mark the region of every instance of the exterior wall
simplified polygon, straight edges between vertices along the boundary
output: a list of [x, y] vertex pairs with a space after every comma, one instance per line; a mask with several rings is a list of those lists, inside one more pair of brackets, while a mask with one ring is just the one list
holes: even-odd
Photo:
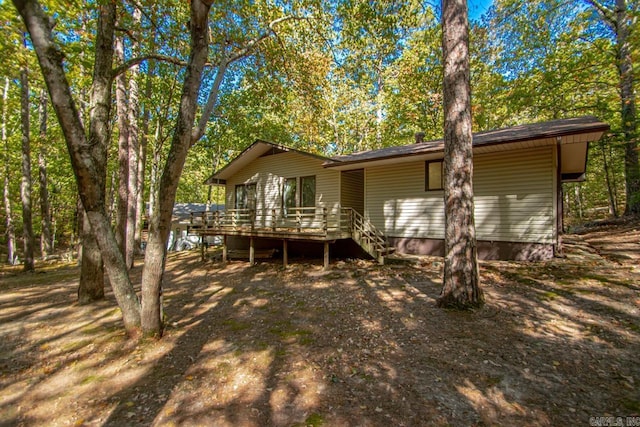
[[[536, 243], [551, 245], [555, 244], [555, 164], [553, 146], [532, 149], [478, 155], [474, 156], [475, 220], [478, 241]], [[365, 215], [390, 238], [444, 239], [444, 211], [442, 191], [425, 191], [425, 162], [415, 162], [367, 168], [365, 172]]]
[[[294, 152], [282, 153], [264, 156], [256, 159], [228, 180], [226, 184], [226, 209], [233, 209], [235, 205], [235, 185], [256, 183], [256, 211], [268, 212], [273, 209], [280, 212], [282, 205], [282, 196], [284, 179], [315, 175], [316, 179], [316, 207], [327, 207], [329, 215], [337, 215], [339, 211], [339, 171], [322, 168], [322, 160]], [[299, 203], [300, 182], [298, 178], [297, 187], [297, 198]], [[270, 225], [270, 218], [264, 218], [267, 226]]]
[[364, 170], [360, 169], [359, 170], [349, 171], [345, 171], [341, 173], [341, 205], [344, 207], [349, 207], [354, 209], [361, 214], [364, 214]]

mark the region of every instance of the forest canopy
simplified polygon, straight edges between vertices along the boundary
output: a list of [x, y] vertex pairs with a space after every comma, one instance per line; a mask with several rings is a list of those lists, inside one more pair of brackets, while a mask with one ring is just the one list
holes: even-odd
[[[346, 0], [329, 2], [216, 2], [209, 15], [209, 49], [195, 121], [199, 121], [222, 60], [227, 62], [215, 101], [201, 138], [189, 152], [176, 194], [176, 202], [219, 202], [221, 195], [203, 183], [207, 177], [258, 138], [327, 155], [412, 143], [416, 132], [424, 132], [425, 140], [443, 137], [441, 24], [439, 8], [418, 1], [372, 2]], [[630, 99], [622, 100], [621, 53], [630, 61], [631, 87], [635, 95], [633, 72], [640, 52], [637, 4], [617, 1], [499, 0], [471, 24], [471, 76], [473, 128], [474, 132], [557, 118], [594, 115], [611, 125], [611, 132], [590, 148], [586, 182], [565, 184], [565, 212], [567, 225], [596, 217], [623, 214], [627, 203], [628, 150], [637, 152], [635, 114], [624, 113]], [[34, 234], [39, 237], [49, 226], [50, 251], [76, 243], [79, 234], [78, 193], [61, 129], [51, 107], [32, 43], [11, 1], [0, 3], [1, 101], [1, 152], [4, 195], [2, 215], [3, 252], [10, 232], [20, 237], [23, 229], [21, 194], [25, 119], [30, 125], [31, 189]], [[129, 113], [129, 122], [139, 130], [139, 189], [144, 205], [154, 202], [180, 103], [181, 86], [189, 53], [189, 12], [187, 2], [164, 1], [123, 2], [116, 17], [116, 50], [113, 93], [120, 87], [128, 98], [135, 91], [138, 107]], [[53, 19], [55, 40], [62, 49], [65, 70], [83, 123], [88, 123], [99, 3], [42, 1], [44, 9]], [[123, 133], [113, 95], [105, 182], [107, 210], [114, 221], [118, 214], [118, 190], [121, 180], [118, 142]], [[621, 50], [619, 28], [626, 28], [625, 50]], [[616, 4], [624, 4], [624, 15], [617, 18]], [[45, 197], [48, 209], [40, 208]]]

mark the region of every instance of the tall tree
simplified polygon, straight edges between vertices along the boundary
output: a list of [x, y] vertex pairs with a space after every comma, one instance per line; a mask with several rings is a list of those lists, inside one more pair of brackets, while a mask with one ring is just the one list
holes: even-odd
[[[209, 1], [197, 0], [190, 2], [190, 53], [184, 74], [182, 93], [172, 139], [160, 179], [158, 208], [151, 217], [149, 237], [142, 280], [142, 304], [138, 299], [132, 285], [124, 258], [119, 248], [105, 208], [105, 164], [102, 160], [106, 147], [105, 141], [109, 122], [108, 116], [110, 101], [109, 89], [104, 84], [113, 74], [109, 66], [113, 55], [113, 36], [116, 3], [112, 2], [100, 3], [99, 9], [108, 10], [109, 23], [99, 27], [99, 32], [108, 33], [101, 43], [95, 43], [96, 55], [94, 74], [93, 96], [101, 93], [100, 97], [92, 97], [89, 140], [85, 138], [84, 128], [75, 105], [62, 62], [62, 57], [53, 37], [50, 21], [37, 0], [13, 0], [29, 31], [52, 102], [65, 137], [81, 200], [103, 256], [104, 263], [115, 297], [122, 311], [125, 328], [134, 336], [141, 331], [148, 335], [160, 335], [162, 330], [161, 286], [173, 206], [178, 185], [188, 151], [205, 133], [207, 124], [216, 106], [220, 86], [230, 65], [252, 54], [260, 43], [274, 34], [274, 26], [290, 17], [276, 19], [247, 39], [239, 30], [237, 44], [223, 33], [220, 40], [215, 77], [209, 81], [209, 96], [196, 125], [195, 119], [202, 77], [208, 58], [208, 16], [211, 5]], [[131, 64], [123, 64], [116, 75]]]
[[[138, 125], [139, 105], [139, 89], [138, 85], [139, 65], [135, 64], [129, 69], [130, 73], [128, 97], [128, 142], [127, 144], [128, 154], [127, 158], [128, 166], [126, 226], [125, 239], [125, 257], [126, 263], [129, 268], [133, 266], [135, 251], [136, 212], [138, 205], [138, 194], [140, 189], [138, 169], [139, 165], [140, 135], [140, 130]], [[142, 14], [139, 8], [135, 7], [133, 13], [133, 19], [136, 24], [140, 23]], [[132, 54], [137, 56], [139, 49], [139, 41], [134, 36], [131, 48]]]
[[9, 79], [7, 76], [3, 85], [2, 108], [1, 139], [2, 140], [4, 153], [4, 171], [3, 194], [7, 243], [7, 257], [9, 264], [13, 265], [15, 261], [16, 257], [15, 251], [16, 247], [15, 238], [15, 232], [13, 222], [13, 215], [11, 207], [10, 188], [9, 175], [10, 177], [9, 162], [9, 156], [10, 154], [8, 142], [7, 127], [7, 117], [9, 93]]
[[[93, 77], [89, 105], [93, 107], [89, 113], [89, 139], [92, 143], [91, 155], [96, 166], [96, 184], [104, 196], [106, 189], [107, 157], [109, 137], [109, 122], [111, 107], [111, 71], [113, 60], [113, 44], [116, 7], [110, 6], [99, 7], [96, 37], [96, 47], [94, 53], [94, 62]], [[78, 289], [78, 303], [84, 304], [103, 299], [104, 295], [104, 280], [105, 268], [102, 254], [87, 211], [81, 199], [78, 204], [78, 217], [81, 246], [79, 257], [81, 265], [81, 271]], [[128, 315], [134, 319], [133, 315]], [[135, 324], [135, 320], [130, 321]]]
[[437, 304], [444, 307], [468, 308], [480, 306], [485, 301], [479, 285], [479, 277], [474, 217], [473, 186], [472, 182], [473, 170], [471, 100], [470, 82], [468, 9], [466, 0], [442, 0], [442, 26], [443, 30], [442, 43], [444, 63], [444, 182], [445, 224], [445, 252], [443, 288]]
[[586, 0], [596, 11], [603, 21], [613, 33], [614, 39], [615, 61], [619, 79], [619, 89], [621, 109], [621, 121], [625, 144], [625, 163], [626, 203], [625, 214], [640, 215], [640, 167], [638, 151], [636, 105], [634, 87], [634, 72], [632, 54], [631, 38], [637, 24], [639, 7], [638, 1], [629, 3], [625, 0], [615, 0], [615, 4], [608, 4], [604, 1], [594, 0]]
[[[116, 95], [117, 122], [118, 126], [118, 182], [116, 224], [116, 237], [122, 254], [125, 255], [127, 251], [127, 242], [126, 238], [127, 230], [128, 196], [129, 168], [129, 121], [127, 99], [127, 84], [125, 72], [119, 74], [115, 77]], [[124, 63], [125, 59], [124, 46], [124, 35], [117, 35], [115, 42], [115, 54], [120, 63]]]
[[32, 271], [35, 269], [34, 262], [34, 240], [32, 220], [32, 199], [31, 154], [30, 127], [30, 107], [29, 84], [29, 76], [28, 67], [25, 63], [22, 68], [20, 74], [21, 98], [21, 105], [22, 157], [22, 169], [21, 192], [23, 227], [24, 271]]
[[[124, 326], [130, 334], [137, 335], [140, 325], [139, 301], [129, 279], [125, 263], [116, 241], [104, 204], [104, 186], [105, 166], [99, 159], [103, 158], [102, 152], [106, 153], [106, 144], [102, 143], [108, 135], [108, 120], [110, 104], [111, 66], [113, 51], [113, 31], [115, 24], [115, 3], [111, 2], [100, 3], [99, 8], [105, 11], [111, 23], [99, 29], [108, 33], [103, 43], [96, 43], [96, 64], [94, 68], [94, 85], [92, 95], [101, 94], [92, 98], [92, 113], [93, 117], [90, 121], [90, 132], [88, 140], [72, 95], [62, 62], [63, 56], [54, 41], [51, 22], [39, 3], [34, 0], [13, 0], [14, 5], [22, 17], [28, 30], [60, 125], [64, 134], [82, 202], [99, 245], [114, 294], [123, 314]], [[102, 75], [98, 83], [95, 78], [96, 73]]]
[[48, 187], [46, 154], [47, 140], [47, 107], [48, 101], [46, 90], [42, 89], [40, 97], [39, 112], [39, 119], [40, 123], [39, 132], [39, 144], [38, 159], [39, 181], [40, 207], [41, 219], [41, 255], [44, 260], [52, 251], [51, 216]]

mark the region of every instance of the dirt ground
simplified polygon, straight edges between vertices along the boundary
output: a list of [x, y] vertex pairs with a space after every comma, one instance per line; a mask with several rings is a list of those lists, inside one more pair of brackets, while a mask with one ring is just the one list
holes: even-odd
[[88, 307], [74, 304], [79, 269], [71, 265], [41, 265], [37, 274], [24, 274], [5, 268], [0, 275], [0, 425], [320, 426], [519, 425], [589, 425], [590, 417], [640, 415], [640, 222], [622, 222], [589, 226], [566, 238], [566, 257], [542, 263], [482, 262], [481, 278], [487, 302], [485, 308], [470, 312], [448, 311], [434, 307], [441, 285], [442, 259], [425, 257], [382, 266], [364, 260], [334, 260], [329, 272], [323, 272], [319, 261], [299, 260], [284, 270], [276, 260], [250, 266], [245, 262], [201, 262], [197, 252], [173, 254], [169, 259], [165, 283], [166, 334], [160, 341], [127, 342], [122, 331], [120, 315], [110, 292], [106, 300]]

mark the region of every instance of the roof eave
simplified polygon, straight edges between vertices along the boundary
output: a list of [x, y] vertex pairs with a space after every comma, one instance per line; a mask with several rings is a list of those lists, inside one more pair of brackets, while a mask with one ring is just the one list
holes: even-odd
[[[542, 132], [534, 136], [518, 137], [504, 141], [491, 141], [474, 144], [473, 149], [501, 145], [506, 145], [551, 138], [560, 138], [572, 135], [579, 135], [598, 132], [604, 133], [611, 128], [608, 124], [602, 122], [579, 130], [569, 130], [550, 132]], [[397, 159], [444, 152], [444, 140], [439, 140], [442, 146], [436, 148], [432, 147], [426, 150], [417, 150], [413, 152], [375, 157], [371, 157], [364, 159], [345, 160], [333, 159], [324, 163], [323, 167], [328, 168], [349, 166], [370, 163], [376, 161], [381, 161]], [[474, 138], [481, 137], [483, 133], [478, 134], [474, 134]]]

